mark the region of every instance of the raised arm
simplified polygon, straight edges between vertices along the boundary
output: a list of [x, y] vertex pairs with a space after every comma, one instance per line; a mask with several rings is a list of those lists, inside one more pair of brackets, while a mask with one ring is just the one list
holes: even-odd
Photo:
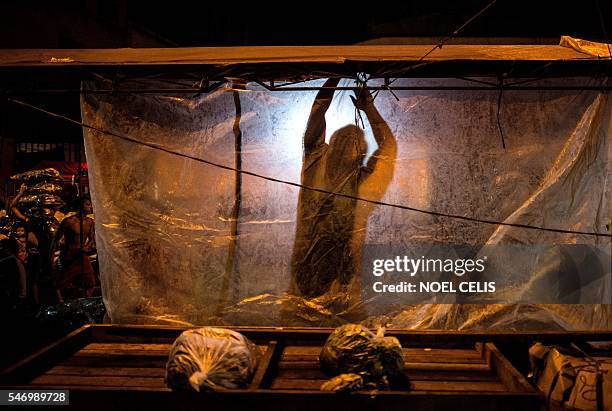
[[379, 158], [384, 158], [391, 161], [395, 160], [397, 153], [397, 142], [389, 127], [376, 108], [371, 95], [369, 91], [364, 89], [359, 97], [354, 100], [357, 108], [365, 112], [373, 132], [373, 134], [378, 146], [377, 150], [371, 155], [366, 167], [370, 172], [374, 171]]
[[329, 78], [324, 84], [323, 89], [319, 91], [312, 106], [306, 129], [304, 136], [304, 146], [305, 152], [309, 152], [324, 142], [326, 128], [325, 115], [332, 101], [335, 90], [325, 89], [329, 87], [336, 87], [339, 82], [340, 78]]
[[19, 219], [27, 222], [28, 218], [24, 215], [22, 214], [17, 205], [19, 201], [23, 196], [25, 193], [27, 189], [27, 185], [25, 183], [21, 183], [20, 189], [18, 193], [15, 197], [10, 204], [9, 209], [15, 217]]

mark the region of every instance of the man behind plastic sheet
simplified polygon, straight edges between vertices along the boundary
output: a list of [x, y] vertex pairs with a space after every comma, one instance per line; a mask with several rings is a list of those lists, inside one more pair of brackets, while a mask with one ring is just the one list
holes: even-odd
[[59, 264], [56, 275], [55, 286], [58, 301], [63, 302], [62, 291], [73, 285], [76, 280], [80, 280], [87, 297], [92, 297], [96, 281], [94, 271], [87, 253], [95, 249], [95, 233], [94, 220], [87, 215], [93, 212], [91, 200], [87, 195], [80, 200], [82, 209], [77, 213], [62, 220], [51, 245], [50, 255], [51, 259], [62, 238], [65, 240], [60, 250]]
[[[378, 200], [385, 192], [391, 180], [397, 148], [395, 139], [388, 126], [374, 106], [372, 96], [363, 88], [354, 101], [356, 108], [365, 112], [378, 147], [364, 166], [367, 147], [363, 130], [354, 125], [347, 125], [333, 132], [329, 144], [325, 143], [326, 126], [325, 115], [333, 99], [334, 89], [338, 84], [339, 79], [329, 79], [315, 98], [307, 124], [304, 140], [304, 158], [300, 180], [303, 185], [353, 197], [359, 196], [360, 189], [377, 174], [374, 191], [367, 197]], [[298, 202], [296, 235], [292, 258], [292, 275], [291, 292], [309, 298], [352, 288], [353, 279], [359, 278], [359, 252], [363, 243], [368, 214], [373, 210], [370, 206], [365, 213], [358, 213], [358, 203], [355, 199], [304, 189], [300, 190]], [[350, 294], [354, 295], [358, 290], [351, 289]], [[380, 157], [386, 161], [377, 162]], [[387, 169], [381, 174], [381, 168]]]

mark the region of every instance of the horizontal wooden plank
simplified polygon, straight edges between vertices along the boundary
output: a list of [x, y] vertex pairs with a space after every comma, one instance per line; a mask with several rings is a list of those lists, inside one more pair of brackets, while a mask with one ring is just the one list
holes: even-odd
[[147, 377], [165, 377], [165, 368], [125, 367], [90, 367], [68, 366], [56, 366], [43, 373], [49, 375], [71, 375], [76, 376], [80, 375], [85, 376], [124, 376]]
[[[412, 410], [417, 411], [440, 410], [470, 410], [523, 411], [539, 409], [537, 397], [496, 392], [484, 392], [414, 391], [375, 392], [367, 391], [343, 395], [313, 390], [233, 390], [229, 392], [210, 393], [205, 396], [188, 393], [173, 393], [166, 389], [139, 387], [116, 387], [112, 388], [91, 386], [72, 386], [70, 396], [70, 403], [74, 408], [92, 411], [156, 409], [176, 409], [179, 403], [181, 409], [190, 410], [218, 409], [281, 410], [292, 410], [297, 411], [349, 409], [353, 411], [369, 411], [373, 410], [398, 411]], [[55, 388], [66, 388], [57, 385]]]
[[[351, 46], [287, 46], [155, 48], [140, 49], [136, 48], [110, 49], [24, 49], [0, 50], [0, 66], [13, 67], [62, 66], [139, 65], [215, 65], [281, 63], [342, 63], [347, 61], [420, 61], [425, 54], [432, 49], [433, 45], [355, 45]], [[588, 59], [595, 58], [568, 48], [554, 45], [447, 45], [428, 56], [427, 61], [460, 60], [533, 60], [538, 61]]]
[[415, 363], [407, 362], [403, 364], [405, 370], [419, 370], [442, 371], [468, 371], [472, 370], [479, 371], [486, 371], [490, 370], [489, 366], [485, 363], [466, 363], [468, 364], [460, 363], [427, 363], [419, 362]]
[[[420, 370], [445, 371], [468, 370], [473, 370], [486, 371], [490, 369], [486, 363], [441, 363], [407, 362], [403, 364], [406, 370]], [[318, 369], [320, 365], [318, 361], [291, 361], [281, 360], [278, 365], [280, 369]]]
[[[504, 342], [516, 344], [521, 343], [527, 344], [537, 341], [559, 344], [580, 341], [612, 341], [612, 331], [543, 331], [471, 330], [406, 330], [388, 328], [386, 334], [398, 338], [403, 347], [416, 346], [444, 347], [450, 344], [455, 345], [459, 344], [473, 347], [474, 343], [485, 342]], [[94, 341], [117, 342], [156, 342], [163, 343], [173, 341], [188, 327], [153, 325], [105, 324], [90, 325]], [[321, 347], [333, 329], [321, 327], [285, 327], [263, 326], [235, 326], [230, 328], [243, 334], [255, 342], [262, 341], [262, 345], [271, 340], [283, 341], [287, 345], [311, 345]]]
[[[469, 358], [481, 358], [482, 354], [474, 348], [469, 349], [453, 348], [450, 349], [446, 348], [435, 348], [427, 347], [417, 348], [411, 347], [402, 349], [404, 355], [415, 355], [413, 356], [423, 355], [441, 357], [450, 357], [461, 356]], [[283, 354], [289, 356], [295, 355], [302, 356], [318, 356], [322, 350], [322, 346], [309, 346], [289, 345], [283, 350]]]
[[[135, 393], [133, 392], [152, 392], [157, 393], [172, 392], [169, 388], [165, 387], [151, 386], [121, 386], [83, 385], [70, 385], [59, 383], [57, 384], [53, 384], [36, 385], [36, 390], [40, 387], [44, 387], [44, 389], [67, 389], [71, 391], [75, 390], [84, 391], [98, 391], [107, 392], [104, 394], [111, 397], [118, 391]], [[32, 389], [34, 385], [22, 385], [20, 386], [11, 386], [15, 389]]]
[[68, 366], [105, 367], [134, 367], [157, 368], [165, 368], [167, 361], [167, 359], [156, 357], [117, 356], [113, 357], [95, 356], [72, 356], [58, 363], [58, 365]]
[[304, 369], [309, 370], [314, 369], [318, 369], [319, 365], [318, 361], [304, 362], [306, 361], [286, 361], [282, 360], [278, 362], [278, 369]]
[[[494, 373], [490, 371], [480, 370], [441, 371], [415, 370], [408, 370], [406, 373], [410, 380], [438, 380], [442, 381], [446, 380], [469, 381], [500, 381], [499, 377]], [[278, 379], [291, 379], [314, 380], [320, 380], [328, 378], [321, 370], [317, 369], [306, 370], [304, 369], [284, 369], [279, 371], [276, 377]]]
[[[506, 392], [507, 388], [500, 382], [490, 381], [438, 381], [433, 380], [429, 381], [411, 381], [412, 391], [440, 391], [463, 392]], [[289, 379], [285, 380], [277, 379], [272, 382], [272, 389], [286, 389], [309, 390], [316, 390], [327, 380], [301, 380]]]
[[[428, 348], [405, 348], [402, 350], [406, 362], [443, 363], [484, 363], [485, 361], [481, 353], [473, 349], [450, 349]], [[283, 352], [282, 361], [317, 361], [321, 351], [321, 347], [309, 346], [287, 346]]]
[[72, 386], [93, 386], [116, 387], [158, 387], [162, 388], [166, 386], [162, 377], [144, 377], [122, 376], [82, 376], [60, 375], [50, 375], [44, 374], [31, 381], [30, 384], [34, 386], [59, 385]]
[[165, 350], [123, 350], [119, 349], [95, 350], [81, 349], [72, 355], [79, 357], [94, 357], [98, 356], [113, 357], [153, 357], [168, 358], [169, 352]]
[[158, 343], [100, 343], [96, 342], [94, 343], [90, 343], [83, 347], [84, 350], [100, 350], [104, 351], [109, 350], [140, 351], [164, 351], [168, 352], [173, 344], [167, 343], [162, 344]]

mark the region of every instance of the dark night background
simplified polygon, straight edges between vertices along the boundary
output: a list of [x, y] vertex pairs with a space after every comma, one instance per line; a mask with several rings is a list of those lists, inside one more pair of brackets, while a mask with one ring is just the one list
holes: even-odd
[[[166, 2], [135, 0], [88, 0], [40, 1], [27, 0], [19, 2], [3, 3], [0, 15], [0, 48], [96, 48], [273, 45], [327, 45], [364, 43], [383, 44], [435, 44], [448, 35], [488, 4], [490, 0], [435, 1], [370, 2], [298, 1], [278, 3], [264, 2], [192, 2], [177, 0]], [[558, 44], [561, 34], [598, 41], [606, 39], [601, 22], [612, 31], [612, 2], [607, 0], [585, 0], [578, 2], [523, 0], [499, 0], [448, 43], [497, 44]], [[82, 134], [79, 128], [20, 107], [4, 104], [0, 111], [0, 130], [3, 160], [0, 166], [0, 182], [29, 164], [18, 157], [6, 158], [18, 142], [66, 142], [82, 144]], [[28, 101], [78, 119], [80, 115], [78, 95], [64, 95], [28, 96]], [[36, 87], [31, 81], [46, 84], [47, 80], [34, 77], [16, 80], [0, 75], [0, 89]], [[79, 78], [70, 78], [70, 87], [78, 88]], [[63, 88], [65, 80], [54, 85]], [[598, 12], [598, 1], [602, 18]]]
[[[244, 4], [237, 2], [189, 2], [183, 1], [161, 2], [134, 0], [26, 1], [3, 5], [0, 20], [0, 48], [66, 48], [184, 46], [276, 45], [347, 44], [385, 37], [431, 37], [446, 36], [487, 4], [490, 0], [374, 2], [297, 1], [280, 3], [251, 2]], [[495, 37], [502, 42], [518, 42], [517, 37], [541, 41], [556, 42], [561, 34], [590, 39], [604, 39], [596, 0], [585, 0], [577, 2], [552, 1], [498, 0], [496, 4], [461, 33], [460, 37]], [[608, 27], [612, 11], [612, 1], [598, 0]]]

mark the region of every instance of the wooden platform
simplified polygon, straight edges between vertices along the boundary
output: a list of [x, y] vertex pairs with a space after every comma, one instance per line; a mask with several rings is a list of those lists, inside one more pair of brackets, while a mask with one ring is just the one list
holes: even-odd
[[8, 80], [27, 78], [33, 80], [46, 73], [45, 81], [61, 78], [94, 79], [87, 71], [94, 71], [109, 78], [140, 77], [155, 74], [155, 78], [192, 79], [201, 80], [203, 76], [212, 82], [226, 77], [239, 77], [250, 80], [280, 80], [299, 79], [305, 76], [327, 77], [331, 74], [353, 78], [356, 72], [366, 72], [375, 77], [423, 77], [496, 76], [511, 72], [514, 77], [551, 77], [607, 75], [611, 73], [606, 56], [598, 58], [567, 47], [556, 45], [447, 45], [429, 53], [435, 45], [414, 45], [283, 46], [227, 47], [87, 49], [0, 49], [0, 73], [7, 82], [7, 89], [15, 92], [15, 85]]
[[[397, 336], [404, 347], [405, 368], [412, 386], [410, 391], [365, 391], [348, 394], [338, 394], [320, 391], [319, 387], [328, 378], [320, 370], [318, 358], [322, 345], [331, 330], [323, 329], [280, 329], [268, 327], [256, 328], [232, 327], [260, 345], [263, 353], [250, 388], [225, 392], [201, 394], [171, 392], [164, 383], [165, 367], [170, 346], [183, 329], [166, 327], [93, 325], [85, 326], [3, 372], [1, 382], [6, 387], [70, 389], [70, 404], [85, 409], [145, 409], [149, 405], [166, 408], [199, 409], [248, 407], [252, 409], [332, 409], [340, 406], [352, 409], [401, 409], [420, 410], [443, 409], [470, 409], [523, 410], [538, 409], [540, 400], [536, 392], [526, 380], [498, 350], [494, 342], [507, 342], [513, 334], [495, 333], [448, 333], [395, 331], [388, 334]], [[556, 339], [564, 339], [558, 334], [518, 334], [518, 341]], [[595, 335], [595, 339], [612, 339], [612, 335]]]
[[[347, 61], [366, 61], [417, 62], [436, 45], [364, 45], [342, 46], [280, 46], [236, 47], [148, 48], [99, 49], [0, 49], [0, 67], [79, 66], [124, 65], [217, 65], [291, 63], [326, 63], [341, 64]], [[533, 60], [540, 61], [597, 60], [597, 58], [566, 47], [555, 45], [447, 45], [431, 53], [425, 61], [464, 60]]]

